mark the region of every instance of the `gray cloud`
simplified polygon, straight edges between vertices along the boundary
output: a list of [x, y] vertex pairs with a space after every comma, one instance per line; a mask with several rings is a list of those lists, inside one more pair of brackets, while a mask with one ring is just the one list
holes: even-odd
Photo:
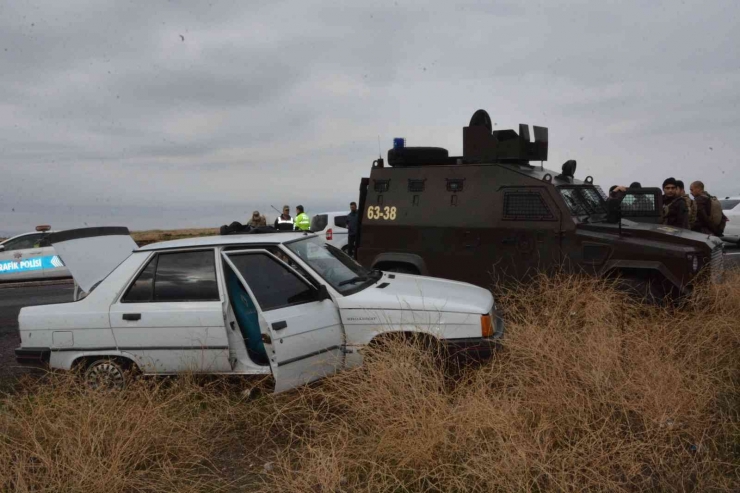
[[461, 130], [477, 107], [487, 109], [500, 129], [522, 122], [550, 127], [551, 169], [569, 158], [578, 159], [578, 174], [591, 174], [604, 186], [636, 180], [657, 185], [670, 174], [688, 181], [701, 178], [717, 194], [739, 194], [738, 160], [740, 44], [736, 30], [739, 7], [734, 1], [702, 2], [528, 2], [470, 0], [456, 3], [385, 1], [354, 5], [315, 1], [267, 2], [108, 2], [73, 0], [64, 2], [6, 3], [0, 9], [0, 232], [26, 231], [36, 223], [51, 222], [59, 228], [115, 222], [132, 228], [221, 224], [275, 204], [302, 202], [310, 210], [342, 208], [356, 196], [359, 182], [377, 156], [379, 135], [383, 154], [395, 136], [405, 136], [410, 145], [439, 145], [460, 153]]

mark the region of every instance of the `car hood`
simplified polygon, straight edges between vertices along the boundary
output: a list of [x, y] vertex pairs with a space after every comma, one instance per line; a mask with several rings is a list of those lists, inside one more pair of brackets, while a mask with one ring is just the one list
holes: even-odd
[[91, 227], [64, 231], [52, 234], [48, 238], [57, 254], [68, 268], [72, 276], [83, 291], [89, 292], [95, 284], [101, 281], [121, 263], [132, 254], [137, 245], [131, 237], [127, 228], [123, 227]]
[[[720, 239], [714, 236], [685, 229], [658, 224], [636, 222], [625, 219], [622, 220], [621, 234], [645, 239], [669, 241], [675, 243], [681, 243], [687, 245], [701, 243], [705, 245], [711, 250], [722, 243]], [[591, 231], [619, 235], [620, 229], [618, 223], [582, 223], [578, 225], [578, 230]]]
[[372, 309], [395, 310], [435, 311], [480, 314], [489, 313], [493, 307], [493, 297], [490, 291], [467, 283], [421, 276], [392, 273], [384, 273], [383, 277], [374, 284], [361, 291], [351, 295], [340, 298], [338, 302], [340, 309]]

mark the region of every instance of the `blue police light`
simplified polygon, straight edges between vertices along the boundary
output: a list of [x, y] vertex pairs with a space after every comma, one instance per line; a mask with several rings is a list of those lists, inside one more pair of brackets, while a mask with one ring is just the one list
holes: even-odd
[[393, 141], [393, 148], [396, 149], [400, 149], [405, 148], [405, 138], [394, 138]]

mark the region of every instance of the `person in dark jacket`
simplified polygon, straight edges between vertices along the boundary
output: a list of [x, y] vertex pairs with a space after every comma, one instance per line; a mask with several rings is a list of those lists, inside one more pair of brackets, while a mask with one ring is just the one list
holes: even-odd
[[358, 229], [358, 221], [357, 204], [354, 202], [350, 202], [350, 211], [347, 217], [348, 240], [347, 251], [350, 256], [354, 258], [355, 256], [356, 244]]
[[293, 219], [290, 214], [290, 208], [288, 205], [284, 205], [282, 214], [275, 220], [273, 227], [280, 231], [294, 231], [294, 224]]
[[678, 196], [678, 190], [676, 181], [672, 176], [663, 182], [663, 189], [664, 193], [663, 200], [663, 213], [661, 223], [665, 225], [681, 228], [688, 229], [689, 225], [689, 212], [683, 199]]
[[695, 224], [696, 220], [696, 205], [686, 192], [684, 182], [681, 180], [676, 180], [677, 187], [678, 191], [677, 195], [685, 201], [689, 214], [689, 229], [692, 229]]
[[719, 225], [713, 224], [711, 217], [711, 195], [705, 191], [703, 182], [696, 181], [690, 184], [690, 191], [696, 205], [696, 220], [692, 230], [706, 234], [718, 236], [722, 236], [727, 218], [723, 215]]

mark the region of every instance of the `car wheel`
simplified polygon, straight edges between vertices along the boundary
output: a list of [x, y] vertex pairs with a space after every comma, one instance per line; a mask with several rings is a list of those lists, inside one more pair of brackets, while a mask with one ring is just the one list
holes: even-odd
[[113, 359], [107, 358], [93, 361], [86, 369], [84, 375], [84, 382], [91, 390], [122, 390], [126, 387], [128, 370], [123, 364]]

